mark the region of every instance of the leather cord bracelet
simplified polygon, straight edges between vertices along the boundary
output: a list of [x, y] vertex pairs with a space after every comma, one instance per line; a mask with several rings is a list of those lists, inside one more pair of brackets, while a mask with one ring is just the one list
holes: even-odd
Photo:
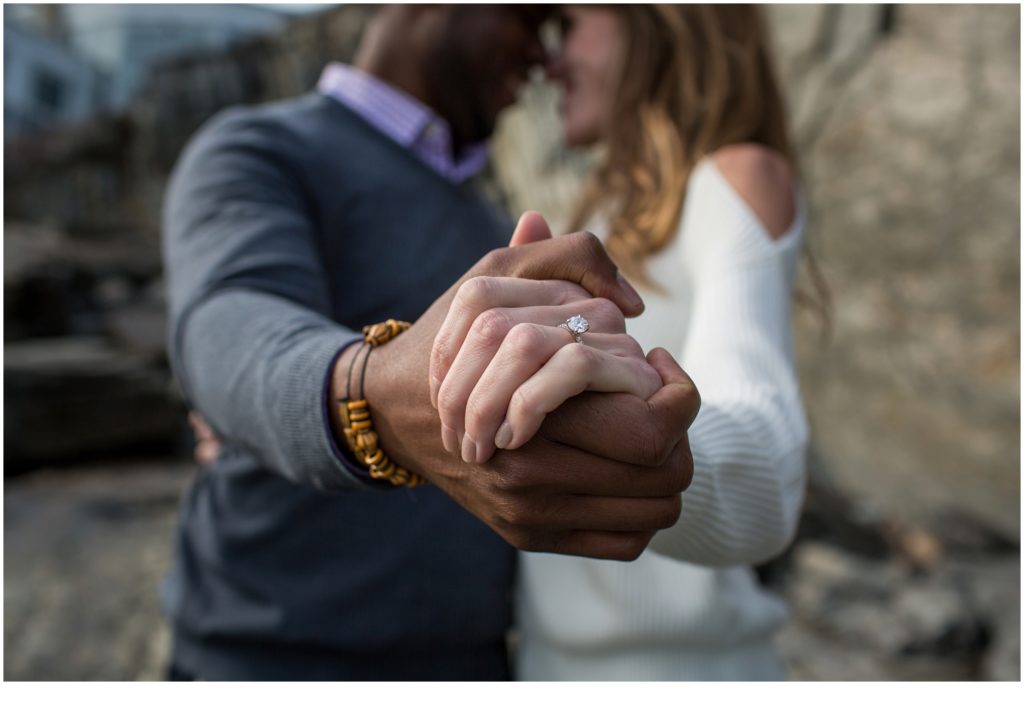
[[[344, 435], [350, 450], [359, 462], [367, 467], [371, 478], [385, 480], [394, 485], [413, 487], [428, 483], [423, 477], [395, 464], [380, 448], [378, 434], [374, 431], [368, 403], [365, 397], [365, 377], [368, 358], [373, 349], [387, 342], [410, 327], [410, 322], [389, 319], [382, 323], [365, 326], [362, 331], [366, 344], [357, 351], [349, 368], [346, 389], [346, 396], [338, 400], [340, 416]], [[358, 395], [353, 394], [352, 380], [354, 369], [362, 357]]]

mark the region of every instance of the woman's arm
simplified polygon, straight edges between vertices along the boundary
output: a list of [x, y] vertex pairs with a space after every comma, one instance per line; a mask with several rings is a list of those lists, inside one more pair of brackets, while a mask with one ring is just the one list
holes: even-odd
[[681, 235], [688, 237], [689, 265], [694, 286], [691, 324], [680, 362], [701, 389], [702, 409], [688, 433], [694, 460], [694, 479], [683, 498], [682, 516], [675, 526], [654, 536], [652, 550], [680, 560], [714, 566], [746, 565], [766, 560], [783, 550], [794, 535], [803, 498], [808, 433], [791, 354], [791, 285], [785, 251], [800, 242], [781, 237], [792, 221], [792, 188], [763, 154], [754, 151], [717, 164], [724, 183], [711, 171], [695, 189]]

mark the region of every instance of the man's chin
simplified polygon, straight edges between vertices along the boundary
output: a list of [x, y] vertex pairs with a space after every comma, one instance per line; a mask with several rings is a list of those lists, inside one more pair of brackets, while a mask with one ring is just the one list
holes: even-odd
[[453, 142], [460, 144], [461, 148], [464, 148], [486, 142], [492, 137], [495, 130], [494, 122], [488, 124], [479, 123], [463, 130], [453, 129]]
[[524, 88], [524, 82], [516, 76], [511, 76], [503, 82], [497, 101], [499, 105], [498, 113], [518, 102]]
[[489, 110], [485, 113], [478, 114], [474, 124], [473, 134], [474, 134], [473, 142], [481, 142], [490, 139], [496, 130], [496, 126], [501, 115], [504, 111], [515, 102], [506, 105], [498, 106]]
[[486, 127], [492, 134], [501, 117], [507, 110], [515, 105], [517, 101], [513, 100], [511, 101], [500, 101], [491, 111], [486, 118]]
[[489, 129], [488, 136], [494, 131], [495, 126], [500, 118], [501, 114], [518, 103], [523, 89], [523, 84], [517, 82], [514, 90], [511, 86], [504, 86], [495, 94], [489, 109], [483, 121], [486, 121]]

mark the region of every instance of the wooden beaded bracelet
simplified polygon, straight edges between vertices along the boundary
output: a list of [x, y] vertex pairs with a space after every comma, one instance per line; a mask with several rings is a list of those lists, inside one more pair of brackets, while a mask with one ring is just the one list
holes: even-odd
[[[397, 465], [379, 448], [379, 436], [373, 429], [368, 403], [364, 397], [366, 366], [370, 352], [411, 327], [409, 322], [390, 319], [382, 323], [365, 326], [362, 331], [366, 343], [364, 352], [360, 349], [349, 368], [345, 397], [339, 400], [340, 414], [344, 435], [350, 449], [359, 462], [367, 467], [372, 478], [386, 480], [394, 485], [419, 486], [428, 483], [423, 477]], [[362, 369], [360, 375], [360, 398], [354, 398], [352, 392], [352, 375], [362, 352]]]

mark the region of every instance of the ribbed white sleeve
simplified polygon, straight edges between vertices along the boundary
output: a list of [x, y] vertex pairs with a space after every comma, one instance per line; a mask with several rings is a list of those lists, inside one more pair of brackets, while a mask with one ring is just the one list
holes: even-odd
[[650, 546], [653, 551], [683, 561], [717, 567], [754, 564], [778, 554], [793, 538], [803, 498], [808, 430], [799, 394], [792, 353], [791, 328], [792, 278], [803, 229], [803, 206], [791, 230], [774, 242], [754, 214], [712, 165], [695, 177], [681, 223], [682, 261], [692, 285], [690, 324], [685, 343], [675, 356], [694, 381], [703, 399], [700, 411], [688, 434], [694, 461], [694, 478], [682, 498], [682, 515], [675, 526], [657, 533]]

